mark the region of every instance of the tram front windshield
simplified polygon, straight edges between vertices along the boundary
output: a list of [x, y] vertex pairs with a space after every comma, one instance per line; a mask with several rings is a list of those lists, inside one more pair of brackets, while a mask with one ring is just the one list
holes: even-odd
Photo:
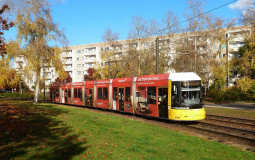
[[187, 82], [173, 82], [172, 97], [172, 108], [175, 109], [195, 109], [202, 108], [201, 91], [201, 82], [199, 81], [191, 81]]

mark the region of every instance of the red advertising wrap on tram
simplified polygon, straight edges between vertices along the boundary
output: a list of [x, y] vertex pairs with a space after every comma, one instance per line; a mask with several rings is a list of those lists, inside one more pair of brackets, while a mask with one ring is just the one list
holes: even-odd
[[100, 80], [96, 81], [96, 97], [97, 95], [96, 102], [96, 107], [108, 109], [110, 108], [109, 104], [110, 98], [109, 94], [110, 86], [110, 81], [113, 81], [109, 79], [105, 79], [107, 80]]
[[62, 103], [71, 104], [72, 104], [72, 100], [71, 95], [72, 91], [71, 93], [72, 87], [72, 83], [64, 83], [64, 85], [63, 83], [61, 87], [62, 89]]
[[193, 72], [187, 72], [185, 73], [172, 73], [140, 76], [136, 77], [130, 77], [90, 81], [61, 84], [53, 84], [50, 88], [51, 92], [50, 100], [54, 103], [61, 103], [94, 107], [131, 113], [179, 121], [193, 121], [205, 119], [205, 112], [202, 100], [201, 85], [201, 78]]
[[83, 105], [82, 95], [84, 82], [76, 82], [74, 83], [73, 84], [73, 104], [82, 105]]
[[50, 102], [56, 103], [60, 103], [60, 88], [61, 84], [59, 83], [55, 84], [54, 84], [50, 86]]
[[96, 94], [95, 87], [95, 81], [87, 81], [85, 82], [84, 97], [84, 105], [87, 106], [95, 106], [95, 100], [94, 100], [96, 96], [94, 95]]
[[112, 84], [112, 92], [113, 90], [112, 97], [112, 109], [115, 110], [123, 111], [128, 112], [133, 112], [132, 101], [131, 102], [132, 89], [133, 77], [130, 77], [126, 78], [119, 78], [113, 79]]
[[[159, 93], [161, 96], [162, 89], [165, 88], [167, 94], [167, 90], [169, 74], [158, 74], [156, 75], [138, 76], [136, 82], [136, 89], [137, 101], [138, 103], [135, 112], [139, 114], [144, 114], [152, 116], [160, 116], [158, 115], [162, 113], [158, 113], [161, 112], [161, 108], [160, 104], [163, 103], [161, 99], [155, 97], [159, 97]], [[165, 104], [165, 107], [167, 113], [167, 104]]]

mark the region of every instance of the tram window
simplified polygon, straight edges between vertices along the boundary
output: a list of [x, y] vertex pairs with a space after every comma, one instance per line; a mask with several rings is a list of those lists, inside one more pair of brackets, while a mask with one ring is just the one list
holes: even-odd
[[146, 102], [146, 87], [144, 86], [140, 86], [142, 87], [138, 87], [137, 98], [138, 96], [138, 102]]
[[100, 100], [102, 99], [102, 88], [98, 88], [97, 93], [97, 99]]
[[56, 97], [59, 97], [59, 90], [57, 88], [56, 93]]
[[68, 97], [71, 98], [71, 89], [68, 89]]
[[92, 98], [93, 92], [93, 88], [90, 88], [89, 91], [89, 96], [91, 96]]
[[75, 98], [79, 97], [77, 95], [77, 89], [74, 89], [74, 98]]
[[147, 90], [147, 103], [150, 104], [156, 104], [156, 87], [148, 87]]
[[89, 96], [89, 89], [87, 88], [85, 88], [85, 94], [84, 95], [86, 100]]
[[56, 93], [55, 95], [55, 90], [52, 90], [53, 99], [54, 97], [55, 99]]
[[85, 92], [84, 96], [85, 104], [88, 105], [89, 105], [89, 89], [87, 88], [85, 88]]
[[131, 88], [129, 87], [125, 87], [125, 100], [126, 102], [130, 102], [131, 100], [130, 96], [131, 90]]
[[108, 88], [103, 88], [103, 100], [107, 100], [108, 98]]
[[65, 89], [65, 97], [67, 97], [67, 89]]
[[114, 87], [113, 90], [113, 100], [116, 101], [117, 101], [117, 87]]
[[82, 99], [82, 89], [80, 87], [78, 90], [78, 99], [79, 97], [81, 101]]
[[178, 106], [179, 104], [179, 98], [180, 100], [179, 91], [180, 90], [179, 83], [178, 82], [172, 82], [172, 100], [173, 106]]
[[50, 90], [50, 102], [52, 102], [52, 90]]

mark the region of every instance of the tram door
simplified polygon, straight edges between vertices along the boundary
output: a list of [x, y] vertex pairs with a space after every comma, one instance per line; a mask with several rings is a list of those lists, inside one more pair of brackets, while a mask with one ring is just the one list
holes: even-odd
[[93, 88], [85, 88], [85, 98], [84, 96], [85, 100], [85, 105], [88, 106], [93, 106]]
[[64, 93], [65, 101], [64, 103], [68, 103], [68, 100], [67, 89], [65, 89], [65, 95]]
[[117, 109], [117, 101], [118, 97], [117, 94], [118, 96], [117, 91], [117, 87], [114, 87], [113, 90], [113, 105], [112, 109], [115, 110]]
[[124, 88], [119, 88], [119, 109], [120, 111], [124, 111]]
[[167, 87], [163, 88], [164, 87], [159, 87], [158, 90], [158, 105], [159, 117], [164, 118], [168, 118], [168, 89]]
[[50, 89], [50, 101], [52, 104], [53, 100], [53, 91], [54, 90]]
[[65, 92], [66, 91], [62, 90], [62, 101], [60, 102], [65, 103]]

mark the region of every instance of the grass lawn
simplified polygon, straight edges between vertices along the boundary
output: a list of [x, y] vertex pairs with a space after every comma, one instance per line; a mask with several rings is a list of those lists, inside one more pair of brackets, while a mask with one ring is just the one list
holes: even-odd
[[192, 159], [196, 160], [227, 159], [255, 159], [255, 153], [245, 151], [213, 141], [208, 141], [203, 139], [182, 134], [168, 129], [127, 118], [105, 114], [79, 108], [65, 106], [52, 104], [42, 104], [34, 105], [30, 102], [22, 101], [0, 101], [0, 104], [5, 103], [9, 105], [9, 109], [0, 106], [0, 159], [93, 159], [153, 159], [157, 160], [168, 159]]

